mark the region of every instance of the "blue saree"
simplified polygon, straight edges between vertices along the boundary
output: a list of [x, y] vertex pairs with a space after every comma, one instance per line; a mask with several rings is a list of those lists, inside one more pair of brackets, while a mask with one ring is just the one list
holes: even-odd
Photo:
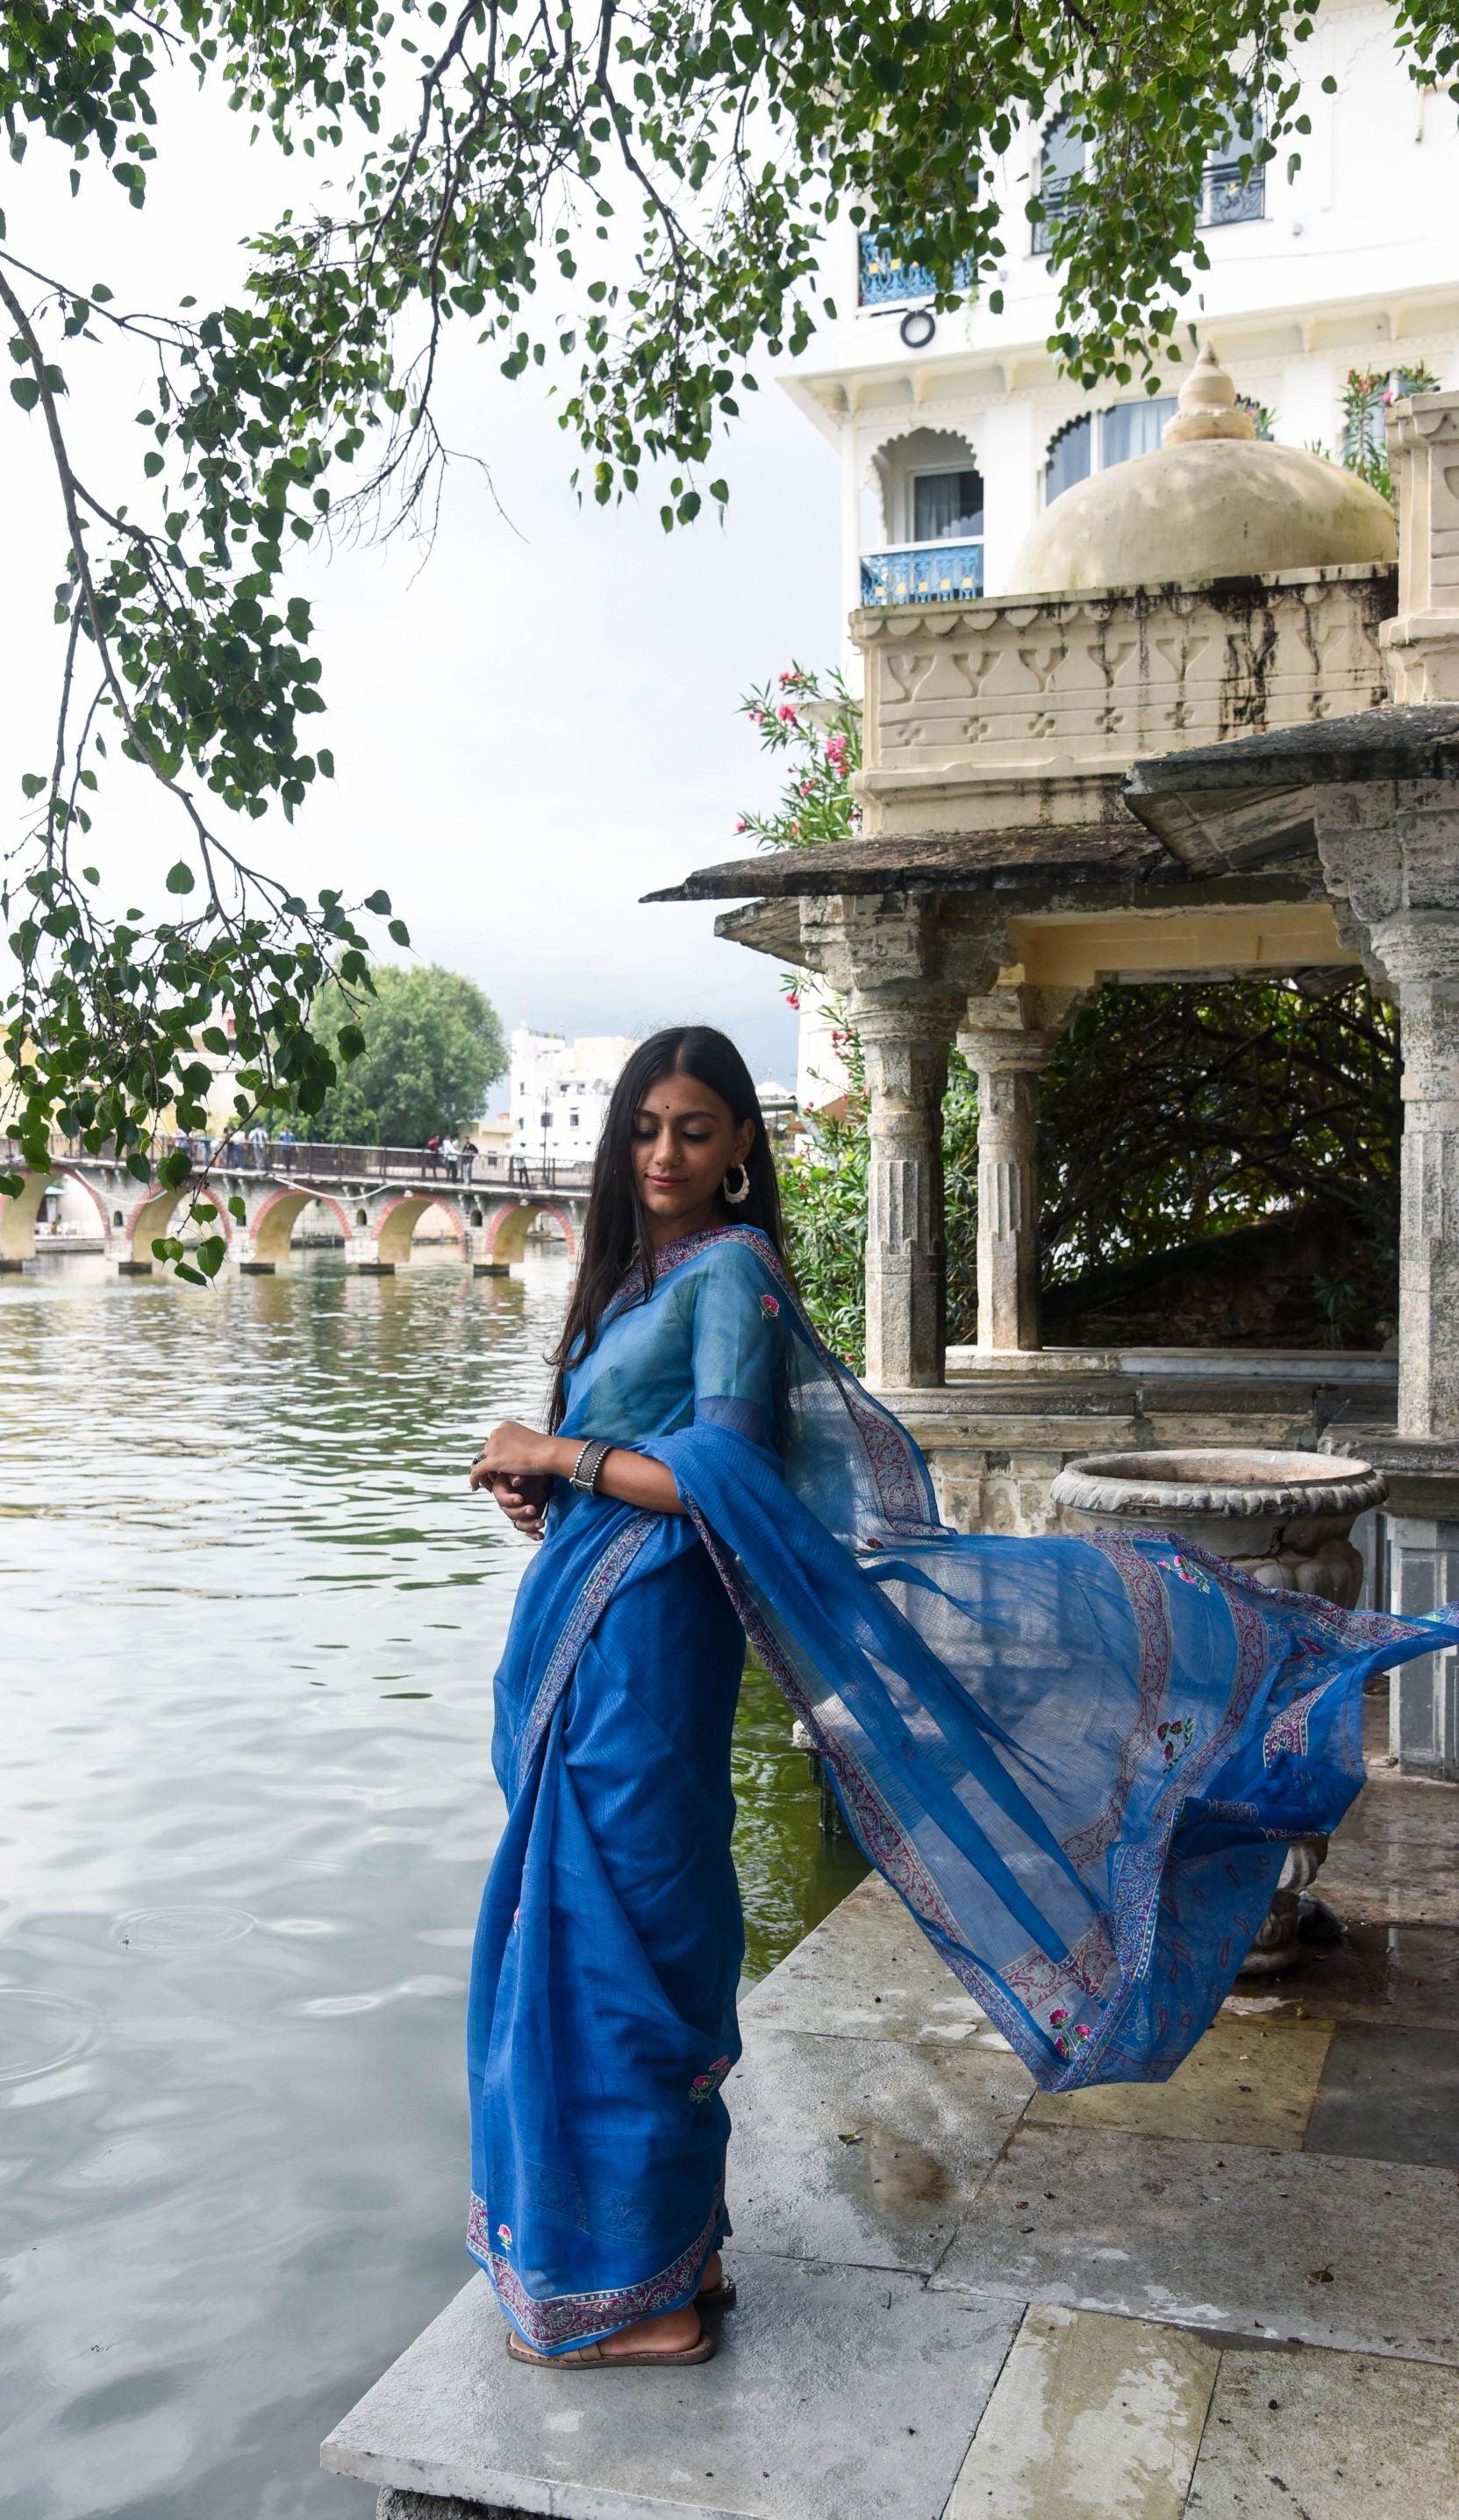
[[473, 2181], [467, 2242], [519, 2333], [539, 2352], [559, 2353], [693, 2299], [706, 2260], [727, 2234], [725, 2077], [740, 2053], [734, 2009], [743, 1935], [730, 1846], [730, 1745], [746, 1631], [818, 1743], [856, 1839], [1044, 2090], [1168, 2077], [1210, 2024], [1265, 1914], [1290, 1838], [1333, 1829], [1361, 1784], [1361, 1688], [1370, 1673], [1459, 1637], [1459, 1613], [1422, 1622], [1345, 1612], [1311, 1596], [1266, 1592], [1208, 1553], [1157, 1534], [1024, 1539], [957, 1535], [939, 1523], [927, 1467], [908, 1433], [820, 1343], [764, 1235], [731, 1224], [668, 1246], [647, 1295], [627, 1287], [567, 1381], [566, 1435], [608, 1437], [668, 1464], [688, 1512], [665, 1517], [556, 1485], [545, 1538], [521, 1585], [497, 1683], [493, 1762], [509, 1810], [477, 1925], [467, 2014]]

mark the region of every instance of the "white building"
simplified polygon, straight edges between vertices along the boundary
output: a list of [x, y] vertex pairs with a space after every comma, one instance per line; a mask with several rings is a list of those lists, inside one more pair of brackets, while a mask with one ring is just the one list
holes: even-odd
[[631, 1037], [607, 1036], [564, 1037], [518, 1027], [510, 1038], [509, 1100], [512, 1156], [531, 1165], [590, 1163], [596, 1153], [614, 1083], [628, 1056], [639, 1045]]
[[[1048, 351], [1059, 289], [1026, 210], [1031, 197], [1053, 198], [1083, 157], [1057, 110], [1019, 136], [1003, 162], [1000, 186], [1007, 258], [995, 277], [1002, 310], [974, 295], [951, 313], [934, 314], [928, 274], [901, 261], [891, 242], [844, 227], [831, 294], [846, 316], [818, 333], [805, 356], [781, 373], [785, 388], [836, 450], [841, 472], [844, 608], [1000, 595], [1023, 538], [1048, 504], [1080, 478], [1157, 446], [1183, 371], [1172, 370], [1168, 393], [1083, 389], [1061, 375]], [[1371, 0], [1334, 0], [1300, 58], [1311, 130], [1290, 182], [1284, 153], [1242, 185], [1239, 143], [1205, 171], [1202, 229], [1211, 263], [1181, 304], [1276, 440], [1343, 456], [1345, 385], [1354, 369], [1401, 381], [1421, 369], [1441, 388], [1459, 384], [1459, 122], [1451, 97], [1416, 88], [1393, 46], [1391, 10]], [[844, 1082], [826, 1009], [809, 977], [802, 984], [798, 1093], [805, 1109], [834, 1102]]]
[[[1026, 204], [1073, 171], [1081, 153], [1055, 111], [1040, 129], [1027, 128], [1004, 158], [1000, 188], [1007, 260], [992, 284], [1003, 292], [1000, 313], [977, 296], [951, 313], [933, 314], [927, 274], [900, 261], [890, 242], [844, 229], [832, 295], [850, 313], [822, 331], [781, 382], [837, 451], [841, 467], [845, 607], [1001, 593], [1013, 556], [1043, 506], [1085, 473], [1153, 448], [1174, 399], [1133, 389], [1084, 391], [1060, 375], [1047, 349], [1059, 292]], [[1280, 441], [1342, 453], [1342, 391], [1351, 369], [1396, 375], [1425, 366], [1442, 387], [1459, 383], [1459, 120], [1449, 96], [1418, 90], [1393, 46], [1391, 12], [1371, 0], [1336, 1], [1300, 56], [1311, 131], [1290, 183], [1283, 151], [1244, 186], [1233, 157], [1206, 170], [1204, 240], [1212, 262], [1180, 305]]]

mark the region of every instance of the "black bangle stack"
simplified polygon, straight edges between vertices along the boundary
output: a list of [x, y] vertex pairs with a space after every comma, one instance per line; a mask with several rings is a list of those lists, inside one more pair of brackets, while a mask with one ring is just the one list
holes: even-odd
[[603, 1462], [612, 1447], [609, 1442], [598, 1439], [591, 1439], [584, 1443], [569, 1477], [571, 1487], [581, 1493], [597, 1494], [597, 1482]]

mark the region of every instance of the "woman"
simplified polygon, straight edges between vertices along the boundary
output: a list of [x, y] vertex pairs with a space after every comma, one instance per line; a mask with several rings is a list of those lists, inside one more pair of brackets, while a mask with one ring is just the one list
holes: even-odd
[[494, 1762], [509, 1810], [476, 1932], [468, 2019], [473, 2187], [468, 2245], [495, 2282], [515, 2358], [552, 2364], [681, 2363], [709, 2358], [698, 2308], [733, 2298], [721, 2266], [729, 2118], [719, 2087], [740, 2053], [734, 2013], [743, 1934], [730, 1851], [730, 1743], [746, 1630], [820, 1748], [857, 1839], [1045, 2090], [1169, 2075], [1209, 2025], [1265, 1913], [1289, 1838], [1333, 1828], [1361, 1783], [1360, 1692], [1369, 1672], [1436, 1646], [1436, 1624], [1347, 1614], [1311, 1597], [1264, 1592], [1216, 1559], [1155, 1535], [1027, 1540], [959, 1536], [939, 1525], [926, 1464], [907, 1433], [824, 1348], [803, 1314], [783, 1263], [774, 1162], [748, 1069], [723, 1034], [694, 1027], [658, 1034], [626, 1062], [603, 1128], [547, 1434], [499, 1425], [471, 1474], [541, 1548], [521, 1586], [497, 1684]]

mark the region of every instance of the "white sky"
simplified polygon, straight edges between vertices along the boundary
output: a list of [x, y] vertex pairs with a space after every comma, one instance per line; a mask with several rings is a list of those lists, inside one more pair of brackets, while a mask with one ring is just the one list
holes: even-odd
[[[714, 939], [710, 907], [640, 909], [639, 895], [737, 849], [736, 813], [767, 801], [778, 784], [733, 706], [747, 686], [791, 660], [825, 665], [840, 655], [837, 474], [833, 452], [768, 378], [716, 465], [731, 486], [728, 518], [664, 535], [653, 494], [616, 512], [578, 507], [568, 483], [576, 454], [539, 382], [508, 382], [464, 326], [453, 352], [442, 426], [451, 442], [487, 460], [505, 518], [472, 466], [453, 472], [436, 548], [423, 568], [406, 544], [304, 560], [295, 583], [314, 600], [329, 714], [305, 724], [337, 763], [290, 830], [277, 815], [247, 829], [253, 855], [305, 888], [388, 889], [420, 954], [470, 973], [511, 1022], [574, 1031], [640, 1032], [671, 1020], [709, 1019], [733, 1032], [756, 1070], [794, 1076], [794, 1024], [772, 961]], [[218, 301], [234, 284], [238, 237], [321, 181], [318, 168], [246, 144], [241, 123], [179, 82], [167, 99], [149, 208], [139, 215], [99, 164], [75, 203], [39, 143], [7, 185], [10, 249], [82, 286], [105, 278], [119, 307]], [[64, 532], [38, 416], [23, 416], [6, 393], [0, 401], [6, 536], [0, 832], [21, 829], [20, 774], [48, 764], [60, 652], [49, 605], [64, 556]], [[134, 489], [143, 439], [133, 421], [146, 379], [86, 345], [67, 345], [68, 426], [78, 469], [109, 503]], [[155, 910], [161, 868], [182, 849], [165, 801], [113, 753], [92, 850], [119, 890]]]

